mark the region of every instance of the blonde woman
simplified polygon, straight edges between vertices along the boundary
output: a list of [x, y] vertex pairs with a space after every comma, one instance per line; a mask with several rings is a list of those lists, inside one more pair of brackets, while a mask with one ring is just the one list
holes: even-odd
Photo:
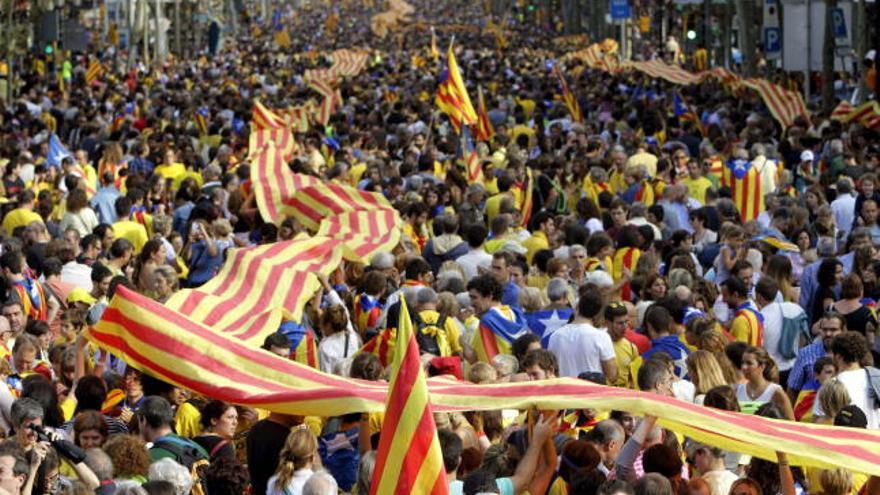
[[317, 439], [307, 428], [299, 427], [290, 433], [279, 456], [279, 463], [276, 473], [268, 480], [266, 495], [301, 495], [305, 483], [314, 473], [313, 468], [319, 460], [317, 449]]
[[817, 394], [817, 400], [825, 414], [821, 416], [814, 417], [814, 422], [822, 424], [833, 424], [834, 417], [844, 408], [850, 404], [850, 397], [846, 388], [838, 379], [832, 379], [821, 386]]
[[713, 354], [704, 350], [697, 350], [689, 355], [686, 362], [688, 370], [688, 374], [695, 387], [695, 391], [694, 404], [703, 405], [703, 401], [707, 392], [711, 389], [718, 386], [728, 385], [721, 368]]

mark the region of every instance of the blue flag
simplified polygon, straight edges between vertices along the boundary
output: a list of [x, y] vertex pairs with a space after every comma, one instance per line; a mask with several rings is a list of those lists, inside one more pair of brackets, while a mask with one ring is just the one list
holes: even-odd
[[679, 93], [675, 91], [673, 101], [673, 112], [676, 117], [680, 117], [681, 116], [688, 112], [688, 111]]
[[573, 313], [573, 309], [569, 308], [558, 309], [542, 310], [529, 313], [525, 315], [529, 328], [533, 333], [540, 337], [543, 349], [548, 347], [550, 336], [558, 329], [567, 324]]
[[63, 159], [68, 157], [72, 158], [72, 154], [67, 149], [60, 141], [55, 133], [52, 133], [49, 140], [49, 147], [46, 159], [47, 165], [54, 167], [60, 167]]

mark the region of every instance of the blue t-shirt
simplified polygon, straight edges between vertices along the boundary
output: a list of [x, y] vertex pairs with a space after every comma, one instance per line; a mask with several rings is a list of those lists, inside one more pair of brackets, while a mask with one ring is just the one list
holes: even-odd
[[218, 247], [216, 255], [212, 256], [208, 250], [208, 246], [204, 239], [192, 244], [189, 265], [190, 272], [187, 281], [194, 286], [202, 285], [213, 277], [219, 270], [223, 263], [223, 256], [222, 249]]

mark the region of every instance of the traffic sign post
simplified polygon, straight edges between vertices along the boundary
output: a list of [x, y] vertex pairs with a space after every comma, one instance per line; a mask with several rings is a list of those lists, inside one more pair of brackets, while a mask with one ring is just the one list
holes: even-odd
[[776, 27], [765, 27], [763, 30], [763, 41], [765, 53], [767, 59], [777, 59], [781, 57], [781, 37], [780, 28]]
[[612, 21], [622, 21], [630, 19], [632, 15], [631, 8], [627, 0], [611, 0], [610, 5], [610, 13]]

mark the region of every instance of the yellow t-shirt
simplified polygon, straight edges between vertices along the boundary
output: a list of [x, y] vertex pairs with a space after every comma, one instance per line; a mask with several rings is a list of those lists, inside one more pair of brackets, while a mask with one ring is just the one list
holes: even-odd
[[178, 407], [175, 417], [175, 429], [177, 434], [182, 437], [191, 438], [197, 436], [201, 433], [202, 429], [200, 421], [201, 419], [201, 413], [195, 406], [188, 402], [185, 402]]
[[645, 166], [648, 174], [652, 177], [656, 174], [656, 166], [658, 161], [658, 157], [648, 152], [643, 151], [633, 155], [627, 160], [626, 165], [627, 170], [634, 166], [641, 165]]
[[535, 253], [543, 249], [549, 249], [549, 242], [545, 233], [541, 231], [536, 231], [529, 238], [522, 242], [522, 246], [527, 249], [526, 257], [529, 264], [531, 264]]
[[185, 171], [172, 180], [172, 189], [177, 190], [179, 189], [183, 181], [189, 178], [193, 178], [199, 188], [203, 183], [202, 175], [198, 172], [185, 170]]
[[705, 204], [705, 193], [712, 185], [711, 181], [705, 177], [701, 177], [697, 179], [686, 178], [683, 182], [687, 187], [689, 196], [700, 202], [701, 204]]
[[501, 204], [504, 199], [509, 197], [513, 198], [510, 193], [499, 193], [487, 198], [485, 207], [486, 211], [486, 216], [489, 223], [500, 213]]
[[143, 247], [148, 240], [146, 229], [139, 223], [129, 220], [121, 220], [114, 223], [112, 226], [114, 233], [114, 238], [127, 238], [133, 245], [136, 253], [140, 252]]
[[622, 338], [613, 343], [618, 370], [618, 375], [616, 381], [612, 384], [618, 387], [628, 388], [630, 385], [631, 374], [630, 376], [631, 365], [639, 356], [638, 348], [631, 342], [625, 338]]
[[8, 235], [12, 235], [14, 230], [19, 227], [26, 226], [35, 221], [43, 223], [43, 220], [41, 216], [35, 212], [24, 208], [16, 208], [8, 213], [4, 218], [2, 224]]
[[186, 167], [181, 163], [173, 163], [175, 164], [167, 165], [163, 164], [159, 165], [154, 168], [154, 173], [159, 175], [166, 179], [175, 179], [186, 172]]

